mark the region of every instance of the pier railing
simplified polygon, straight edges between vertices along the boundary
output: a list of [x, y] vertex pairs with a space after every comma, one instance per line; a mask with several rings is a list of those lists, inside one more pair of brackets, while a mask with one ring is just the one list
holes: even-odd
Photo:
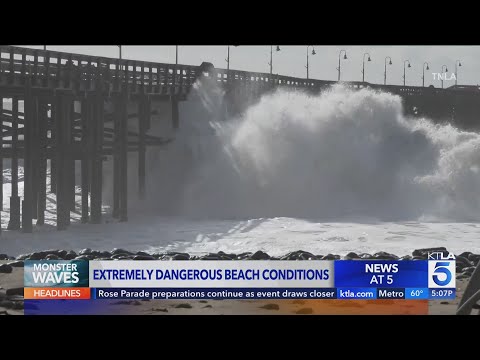
[[[32, 88], [43, 88], [71, 90], [79, 92], [86, 91], [94, 91], [100, 87], [102, 91], [113, 92], [121, 91], [123, 86], [127, 83], [129, 92], [136, 93], [141, 89], [145, 94], [176, 95], [186, 95], [197, 78], [201, 75], [213, 78], [218, 84], [237, 88], [244, 87], [246, 91], [257, 88], [283, 87], [314, 92], [336, 84], [336, 81], [297, 78], [275, 74], [261, 73], [188, 65], [160, 63], [103, 57], [11, 46], [0, 46], [0, 85], [24, 87], [26, 78], [31, 76]], [[412, 86], [382, 85], [359, 82], [341, 82], [344, 86], [357, 89], [368, 87], [379, 89], [395, 93], [402, 96], [414, 96], [426, 93], [446, 93], [450, 89], [442, 89]]]

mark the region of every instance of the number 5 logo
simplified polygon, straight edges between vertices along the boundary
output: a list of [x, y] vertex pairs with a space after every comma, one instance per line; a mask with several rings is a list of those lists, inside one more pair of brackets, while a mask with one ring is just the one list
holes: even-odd
[[[434, 275], [431, 277], [433, 277], [433, 281], [439, 286], [444, 286], [450, 283], [452, 279], [452, 275], [450, 270], [448, 269], [450, 266], [450, 262], [437, 262], [435, 266]], [[444, 280], [440, 280], [438, 275], [436, 274], [444, 274], [446, 278]]]

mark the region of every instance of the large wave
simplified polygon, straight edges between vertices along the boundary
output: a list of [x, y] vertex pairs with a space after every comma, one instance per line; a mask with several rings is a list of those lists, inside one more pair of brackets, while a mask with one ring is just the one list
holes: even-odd
[[339, 86], [315, 96], [304, 93], [279, 90], [263, 97], [239, 116], [225, 120], [225, 108], [222, 91], [204, 79], [196, 84], [192, 100], [182, 105], [180, 126], [175, 141], [168, 149], [149, 154], [149, 205], [173, 214], [229, 218], [288, 216], [331, 220], [346, 217], [366, 216], [384, 220], [444, 219], [470, 221], [480, 219], [480, 134], [461, 131], [450, 125], [437, 125], [427, 119], [411, 119], [403, 116], [401, 97], [368, 89], [350, 90]]

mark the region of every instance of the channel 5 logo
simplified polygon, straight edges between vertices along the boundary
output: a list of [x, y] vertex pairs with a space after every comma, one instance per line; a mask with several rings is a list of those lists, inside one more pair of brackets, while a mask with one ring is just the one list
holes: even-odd
[[428, 253], [428, 288], [456, 288], [456, 266], [455, 257], [452, 253], [437, 252], [433, 253]]

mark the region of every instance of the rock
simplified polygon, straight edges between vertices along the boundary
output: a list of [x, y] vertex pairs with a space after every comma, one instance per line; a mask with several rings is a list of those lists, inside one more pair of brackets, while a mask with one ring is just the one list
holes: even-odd
[[375, 259], [384, 260], [398, 260], [398, 256], [382, 251], [374, 254], [373, 256]]
[[45, 259], [48, 260], [58, 260], [62, 259], [58, 256], [54, 254], [50, 254], [46, 255]]
[[440, 304], [447, 305], [450, 303], [447, 301], [443, 301], [441, 302], [440, 303]]
[[208, 301], [206, 300], [200, 300], [199, 303], [208, 303]]
[[78, 254], [79, 255], [87, 255], [91, 254], [92, 250], [89, 248], [84, 248], [86, 249], [82, 249]]
[[65, 259], [66, 255], [67, 257], [68, 252], [65, 250], [60, 250], [57, 254], [58, 257], [62, 259]]
[[12, 306], [11, 309], [16, 310], [20, 310], [24, 309], [24, 305], [23, 301], [14, 301]]
[[205, 255], [200, 257], [200, 260], [222, 260], [220, 256], [214, 253], [209, 253], [211, 254]]
[[313, 309], [311, 308], [303, 308], [296, 311], [296, 314], [313, 314]]
[[423, 256], [413, 256], [412, 260], [426, 260], [426, 255], [425, 257]]
[[133, 255], [120, 254], [115, 256], [119, 256], [113, 259], [115, 260], [133, 260]]
[[29, 258], [30, 254], [22, 254], [18, 256], [17, 255], [16, 260], [24, 260]]
[[153, 256], [149, 255], [135, 255], [133, 258], [133, 260], [156, 260]]
[[9, 260], [9, 259], [8, 255], [4, 254], [0, 254], [0, 260]]
[[16, 261], [8, 263], [8, 265], [10, 265], [12, 267], [24, 267], [24, 261]]
[[176, 305], [175, 308], [184, 308], [188, 309], [192, 308], [192, 305], [188, 303], [183, 303]]
[[163, 312], [168, 312], [168, 309], [164, 308], [152, 308], [152, 311]]
[[8, 309], [12, 309], [14, 306], [15, 305], [13, 301], [7, 300], [4, 300], [0, 301], [0, 307], [3, 307]]
[[128, 305], [132, 304], [133, 300], [118, 300], [120, 301], [113, 302], [112, 305]]
[[402, 256], [399, 260], [412, 260], [412, 256], [408, 255], [404, 255], [406, 256]]
[[473, 253], [470, 252], [464, 252], [460, 254], [456, 256], [456, 257], [460, 256], [468, 259], [469, 255]]
[[412, 256], [423, 256], [426, 258], [429, 252], [443, 252], [447, 253], [447, 249], [444, 247], [435, 247], [431, 248], [427, 248], [417, 249], [412, 252]]
[[363, 254], [359, 254], [359, 257], [362, 259], [373, 259], [373, 256], [371, 254], [365, 253], [361, 253]]
[[249, 258], [252, 260], [266, 260], [270, 259], [270, 256], [266, 253], [262, 251], [257, 251]]
[[130, 255], [134, 255], [133, 253], [123, 249], [115, 248], [110, 252], [113, 255], [121, 254]]
[[262, 308], [268, 310], [279, 310], [280, 308], [278, 304], [273, 303], [269, 303], [259, 307], [260, 308]]
[[6, 290], [6, 295], [9, 296], [19, 295], [24, 296], [24, 288], [22, 287], [18, 288], [11, 288]]
[[172, 258], [172, 260], [188, 260], [190, 259], [190, 255], [185, 253], [178, 253], [180, 254], [175, 254]]
[[456, 260], [456, 265], [459, 266], [468, 267], [473, 265], [474, 264], [467, 259], [467, 258], [461, 256], [457, 256], [455, 260]]
[[11, 265], [5, 264], [1, 264], [0, 267], [0, 273], [12, 273], [13, 269]]
[[77, 257], [77, 253], [71, 250], [69, 251], [68, 251], [66, 255], [64, 257], [65, 260], [71, 260], [76, 258]]
[[222, 251], [219, 251], [217, 254], [221, 256], [222, 256], [222, 258], [228, 259], [232, 260], [236, 258], [237, 256], [236, 254], [230, 253], [228, 254]]
[[475, 266], [477, 266], [480, 260], [480, 254], [471, 254], [468, 256], [468, 260], [472, 262]]
[[80, 255], [76, 257], [75, 260], [93, 260], [93, 257], [90, 255]]
[[317, 257], [311, 253], [309, 252], [304, 251], [299, 255], [298, 260], [317, 260]]
[[96, 259], [97, 258], [102, 257], [102, 253], [99, 251], [95, 251], [97, 250], [93, 251], [89, 254], [92, 258], [92, 259]]
[[238, 254], [236, 258], [238, 260], [242, 260], [247, 259], [253, 254], [250, 252], [243, 252], [245, 253]]
[[107, 251], [104, 251], [100, 252], [99, 258], [103, 258], [107, 259], [106, 258], [110, 259], [111, 257], [111, 253]]
[[469, 267], [467, 267], [463, 269], [463, 273], [469, 275], [470, 275], [475, 271], [475, 267], [473, 266]]
[[136, 254], [136, 255], [143, 256], [151, 256], [151, 255], [147, 253], [142, 251], [138, 251]]
[[336, 260], [338, 255], [328, 254], [326, 255], [321, 259], [324, 260]]
[[67, 252], [64, 250], [55, 249], [51, 249], [44, 251], [46, 256], [52, 254], [60, 258], [61, 259]]
[[212, 305], [206, 305], [201, 308], [212, 308]]
[[35, 252], [31, 254], [30, 255], [28, 258], [30, 260], [43, 260], [47, 256], [47, 252]]
[[298, 250], [298, 251], [291, 252], [285, 255], [280, 258], [282, 260], [303, 260], [316, 259], [317, 257], [311, 253], [302, 250]]
[[134, 255], [125, 254], [119, 253], [121, 254], [116, 254], [111, 256], [111, 259], [122, 260], [128, 259], [132, 260], [134, 256]]
[[300, 250], [295, 252], [297, 255], [297, 260], [303, 260], [316, 259], [316, 256], [313, 254], [309, 252], [302, 250]]
[[359, 256], [354, 252], [350, 252], [344, 256], [344, 259], [349, 260], [354, 259], [358, 259], [361, 257]]

